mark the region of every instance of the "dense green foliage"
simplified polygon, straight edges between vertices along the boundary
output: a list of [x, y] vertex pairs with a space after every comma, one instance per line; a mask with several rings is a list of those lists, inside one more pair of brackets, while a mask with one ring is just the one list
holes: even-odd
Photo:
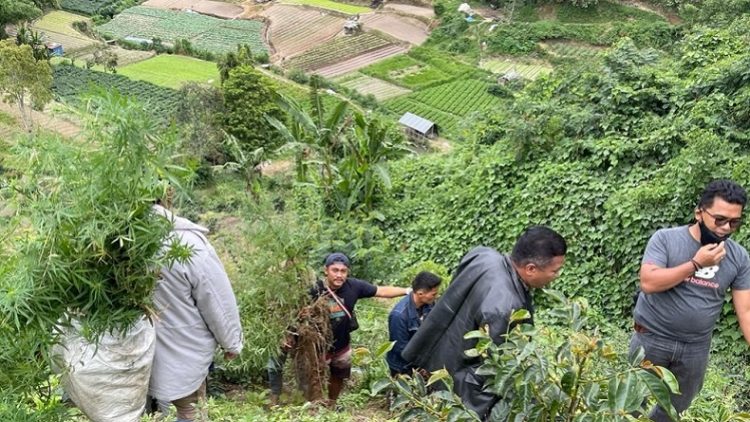
[[52, 89], [57, 100], [73, 104], [80, 104], [80, 95], [93, 90], [98, 87], [108, 90], [116, 90], [123, 95], [133, 97], [143, 104], [158, 118], [165, 121], [169, 121], [177, 108], [178, 95], [176, 90], [159, 86], [143, 81], [132, 80], [122, 75], [106, 73], [77, 67], [70, 65], [59, 65], [54, 67], [54, 73]]
[[0, 0], [0, 39], [5, 38], [5, 25], [28, 21], [41, 16], [44, 8], [50, 7], [54, 7], [58, 4], [56, 0]]
[[86, 101], [86, 139], [73, 145], [54, 137], [38, 137], [19, 140], [8, 160], [11, 172], [3, 184], [5, 197], [11, 202], [14, 212], [9, 224], [3, 226], [2, 236], [11, 240], [0, 249], [0, 364], [4, 369], [0, 375], [0, 401], [15, 397], [19, 408], [0, 406], [0, 412], [23, 412], [26, 404], [30, 409], [56, 403], [50, 378], [50, 348], [60, 330], [75, 319], [81, 322], [83, 336], [95, 337], [107, 330], [120, 330], [149, 312], [151, 296], [158, 274], [155, 269], [189, 257], [190, 250], [166, 239], [171, 227], [170, 221], [152, 214], [151, 207], [156, 199], [166, 198], [168, 186], [179, 186], [178, 169], [171, 164], [177, 139], [159, 135], [158, 126], [142, 107], [114, 92]]
[[[567, 294], [584, 296], [609, 316], [621, 317], [627, 322], [636, 285], [639, 260], [649, 236], [657, 228], [690, 222], [698, 193], [710, 178], [731, 177], [750, 186], [747, 140], [748, 97], [750, 90], [747, 63], [750, 57], [739, 41], [748, 37], [746, 20], [723, 30], [697, 28], [679, 43], [673, 56], [662, 56], [653, 50], [636, 48], [631, 41], [624, 41], [586, 69], [572, 67], [536, 81], [523, 91], [509, 110], [487, 114], [470, 135], [473, 142], [440, 161], [428, 157], [394, 165], [394, 191], [383, 208], [386, 219], [383, 227], [393, 244], [406, 245], [401, 256], [408, 263], [429, 259], [454, 266], [463, 253], [476, 244], [488, 244], [508, 251], [519, 232], [528, 224], [547, 224], [557, 228], [572, 244], [563, 277], [555, 283]], [[716, 343], [720, 349], [746, 351], [734, 328], [725, 330]], [[728, 329], [733, 323], [731, 315], [720, 324]], [[740, 243], [747, 239], [746, 231], [735, 236]]]
[[272, 152], [281, 145], [281, 140], [279, 136], [265, 119], [266, 115], [280, 119], [284, 118], [281, 110], [276, 104], [276, 91], [273, 83], [262, 74], [248, 65], [243, 65], [231, 70], [228, 78], [223, 85], [223, 90], [225, 105], [225, 113], [223, 117], [223, 124], [227, 132], [237, 138], [244, 151], [253, 151], [261, 147], [267, 152]]

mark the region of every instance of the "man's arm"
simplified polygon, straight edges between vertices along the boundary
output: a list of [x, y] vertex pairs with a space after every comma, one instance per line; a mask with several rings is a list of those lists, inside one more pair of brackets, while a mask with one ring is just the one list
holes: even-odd
[[692, 260], [687, 261], [674, 267], [668, 268], [664, 268], [652, 263], [646, 263], [642, 264], [639, 275], [640, 279], [640, 287], [643, 292], [648, 294], [662, 292], [671, 289], [696, 272], [696, 268], [693, 261], [701, 268], [716, 265], [726, 254], [726, 250], [723, 242], [717, 245], [713, 244], [706, 245], [700, 248]]
[[733, 303], [739, 324], [744, 337], [747, 343], [750, 344], [750, 290], [732, 290]]
[[378, 286], [375, 296], [383, 298], [391, 298], [403, 296], [410, 293], [411, 289], [404, 288], [400, 287], [390, 286]]
[[213, 248], [207, 245], [207, 249], [198, 256], [194, 256], [191, 265], [194, 269], [192, 274], [198, 278], [193, 284], [192, 295], [198, 309], [206, 324], [223, 350], [228, 353], [224, 355], [231, 359], [242, 351], [243, 336], [237, 302], [230, 282], [222, 264]]

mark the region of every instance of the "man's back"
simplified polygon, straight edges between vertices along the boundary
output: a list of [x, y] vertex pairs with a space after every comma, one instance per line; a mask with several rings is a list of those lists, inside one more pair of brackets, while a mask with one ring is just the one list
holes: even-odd
[[458, 370], [474, 364], [477, 360], [465, 356], [464, 351], [473, 347], [477, 341], [462, 338], [466, 333], [486, 324], [490, 326], [490, 334], [495, 342], [500, 342], [507, 329], [510, 315], [515, 310], [527, 307], [528, 296], [508, 257], [502, 255], [493, 249], [485, 247], [478, 247], [469, 252], [462, 260], [449, 287], [430, 313], [420, 329], [407, 346], [402, 354], [404, 358], [420, 367], [433, 371], [444, 367], [453, 375]]

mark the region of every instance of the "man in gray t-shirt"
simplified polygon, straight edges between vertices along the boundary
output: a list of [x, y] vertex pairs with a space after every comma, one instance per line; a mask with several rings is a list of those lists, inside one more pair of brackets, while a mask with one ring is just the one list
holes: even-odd
[[[708, 359], [712, 332], [721, 311], [727, 290], [731, 289], [736, 313], [745, 338], [750, 344], [750, 259], [746, 250], [728, 237], [742, 224], [742, 214], [747, 200], [745, 189], [730, 180], [715, 180], [707, 185], [695, 210], [696, 224], [659, 230], [650, 239], [643, 257], [640, 273], [640, 291], [634, 312], [635, 332], [630, 345], [631, 353], [641, 346], [645, 349], [646, 359], [673, 372], [679, 383], [681, 394], [672, 396], [672, 403], [678, 412], [686, 410], [702, 386]], [[670, 421], [665, 411], [657, 406], [650, 416], [655, 422]]]

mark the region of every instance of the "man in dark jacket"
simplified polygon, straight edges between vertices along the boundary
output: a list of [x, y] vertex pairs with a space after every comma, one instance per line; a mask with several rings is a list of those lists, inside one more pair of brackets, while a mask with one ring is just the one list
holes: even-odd
[[455, 391], [462, 399], [467, 408], [475, 411], [481, 418], [485, 418], [499, 398], [491, 393], [483, 391], [484, 379], [476, 374], [475, 370], [482, 364], [479, 358], [469, 358], [463, 352], [474, 347], [477, 341], [463, 338], [466, 333], [488, 325], [491, 339], [498, 344], [504, 342], [504, 334], [508, 332], [510, 316], [515, 310], [526, 309], [533, 315], [533, 306], [530, 289], [544, 287], [557, 277], [564, 263], [567, 246], [563, 237], [548, 227], [536, 226], [528, 229], [519, 237], [510, 256], [501, 255], [496, 250], [485, 247], [478, 247], [469, 252], [461, 261], [447, 290], [402, 353], [402, 357], [416, 366], [431, 371], [446, 368], [453, 378]]
[[401, 352], [420, 326], [431, 310], [438, 292], [439, 286], [442, 281], [440, 277], [430, 272], [424, 271], [418, 274], [412, 282], [412, 293], [401, 299], [391, 311], [388, 318], [389, 340], [395, 342], [391, 350], [387, 353], [386, 360], [392, 376], [403, 374], [411, 375], [414, 368], [401, 357]]

